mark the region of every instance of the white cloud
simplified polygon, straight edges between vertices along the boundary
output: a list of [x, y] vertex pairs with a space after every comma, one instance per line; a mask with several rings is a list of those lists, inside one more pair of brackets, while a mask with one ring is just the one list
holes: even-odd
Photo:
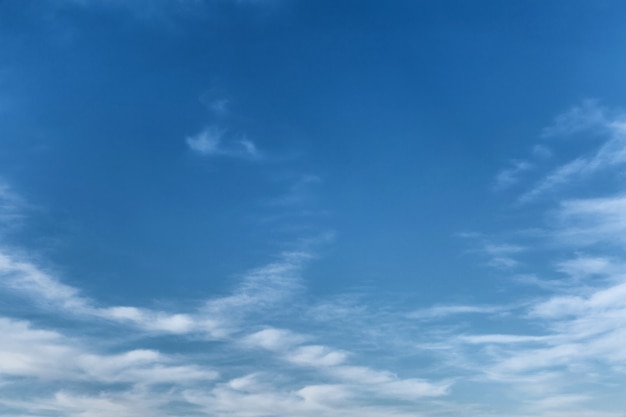
[[325, 346], [317, 345], [308, 345], [296, 348], [287, 355], [286, 359], [293, 363], [304, 366], [319, 367], [334, 366], [344, 363], [348, 355], [347, 352], [334, 350]]
[[[14, 318], [0, 321], [0, 334], [10, 335], [0, 347], [0, 381], [16, 388], [14, 378], [36, 386], [41, 391], [12, 409], [23, 415], [61, 414], [71, 417], [196, 415], [200, 416], [261, 417], [287, 415], [326, 417], [395, 417], [446, 415], [490, 416], [503, 415], [477, 407], [481, 400], [456, 400], [475, 392], [493, 392], [508, 398], [511, 416], [617, 416], [601, 410], [594, 387], [623, 381], [626, 357], [626, 271], [623, 262], [626, 204], [622, 195], [610, 195], [603, 198], [563, 200], [551, 213], [549, 226], [538, 238], [547, 266], [536, 271], [542, 280], [559, 282], [544, 292], [520, 293], [517, 305], [496, 305], [488, 303], [441, 305], [409, 312], [394, 304], [376, 308], [355, 297], [316, 300], [313, 306], [302, 290], [302, 268], [311, 256], [308, 251], [285, 253], [273, 263], [245, 273], [232, 292], [209, 299], [198, 309], [164, 311], [136, 306], [102, 305], [29, 260], [4, 249], [0, 252], [0, 272], [4, 289], [22, 294], [53, 316], [71, 320], [75, 327], [134, 329], [132, 346], [115, 346], [121, 342], [92, 336], [89, 340], [72, 338], [57, 330]], [[479, 235], [479, 252], [495, 264], [508, 268], [519, 265], [518, 254], [528, 254], [527, 269], [538, 251], [531, 245], [505, 244]], [[153, 348], [155, 335], [168, 337], [166, 346], [185, 346], [194, 351], [161, 352]], [[477, 324], [464, 328], [461, 334], [455, 324], [471, 316]], [[213, 149], [224, 149], [221, 137]], [[565, 182], [576, 179], [576, 175], [565, 174]], [[93, 384], [82, 390], [81, 384]]]
[[283, 351], [291, 348], [305, 341], [305, 337], [299, 334], [294, 333], [288, 330], [272, 328], [268, 328], [247, 336], [244, 340], [245, 344], [249, 345], [253, 347], [258, 347], [272, 351]]
[[75, 312], [81, 314], [90, 310], [89, 301], [79, 295], [79, 291], [54, 279], [47, 273], [32, 263], [18, 258], [18, 256], [0, 250], [0, 274], [3, 278], [3, 286], [7, 287], [12, 290], [27, 294], [33, 297], [39, 302], [49, 303], [69, 311]]
[[[476, 304], [437, 306], [415, 311], [412, 316], [421, 320], [450, 319], [439, 323], [439, 332], [431, 326], [425, 345], [440, 359], [440, 365], [458, 369], [457, 375], [472, 375], [467, 379], [461, 377], [455, 388], [467, 381], [477, 384], [481, 392], [500, 392], [510, 396], [505, 414], [519, 416], [619, 416], [624, 404], [607, 406], [602, 398], [616, 398], [606, 393], [623, 384], [626, 358], [626, 265], [622, 261], [626, 247], [626, 201], [624, 185], [617, 184], [618, 191], [595, 190], [606, 194], [602, 197], [589, 198], [555, 197], [556, 203], [534, 217], [545, 219], [546, 225], [536, 224], [510, 233], [514, 240], [527, 239], [524, 246], [495, 244], [483, 235], [469, 235], [480, 242], [478, 251], [490, 259], [509, 258], [517, 265], [517, 253], [525, 251], [524, 269], [536, 269], [531, 273], [526, 273], [524, 281], [538, 284], [536, 288], [520, 291], [515, 304], [507, 307]], [[614, 176], [621, 173], [626, 163], [626, 130], [622, 114], [587, 103], [557, 119], [555, 125], [545, 131], [545, 137], [584, 133], [593, 135], [597, 143], [593, 152], [577, 157], [554, 169], [523, 197], [527, 201], [570, 184], [572, 193], [578, 190], [577, 186], [601, 173]], [[454, 326], [472, 316], [476, 317], [470, 326]], [[496, 315], [498, 319], [486, 321], [482, 314]], [[521, 283], [518, 274], [511, 277]], [[510, 292], [518, 287], [508, 286]]]
[[115, 392], [102, 392], [98, 394], [78, 394], [62, 390], [57, 392], [51, 397], [38, 399], [30, 403], [24, 403], [21, 408], [27, 410], [29, 416], [38, 415], [60, 414], [69, 417], [109, 417], [113, 415], [121, 417], [153, 416], [158, 417], [163, 417], [170, 414], [159, 409], [168, 402], [153, 394], [139, 391]]
[[520, 197], [520, 202], [529, 202], [546, 193], [577, 180], [584, 180], [596, 174], [626, 165], [626, 115], [618, 112], [610, 112], [606, 109], [600, 107], [594, 102], [587, 102], [580, 107], [576, 107], [558, 118], [553, 126], [544, 131], [544, 136], [554, 136], [569, 135], [582, 131], [591, 130], [603, 140], [602, 144], [593, 152], [589, 155], [578, 157], [554, 169], [542, 179], [531, 189]]
[[[443, 335], [442, 345], [448, 345], [450, 349], [439, 351], [450, 356], [450, 363], [472, 372], [481, 372], [485, 381], [503, 384], [520, 391], [520, 398], [525, 399], [519, 409], [522, 416], [525, 408], [533, 411], [528, 415], [567, 415], [570, 410], [597, 409], [598, 404], [593, 389], [600, 384], [609, 384], [613, 377], [619, 380], [626, 370], [623, 365], [626, 355], [623, 342], [626, 336], [626, 267], [605, 257], [578, 256], [554, 263], [555, 270], [566, 274], [567, 285], [552, 287], [553, 295], [534, 299], [527, 305], [511, 311], [509, 317], [526, 322], [526, 328], [535, 329], [524, 334], [510, 333]], [[612, 216], [601, 216], [607, 224], [616, 221]], [[553, 235], [561, 234], [562, 230], [554, 230]], [[591, 410], [580, 414], [594, 415]], [[587, 245], [597, 239], [586, 239]], [[606, 233], [600, 229], [600, 237]], [[595, 209], [590, 216], [596, 217]], [[561, 224], [565, 228], [572, 226]]]
[[584, 174], [590, 171], [590, 162], [584, 158], [578, 158], [554, 170], [543, 179], [531, 190], [523, 194], [520, 198], [520, 202], [528, 202], [533, 200], [542, 194], [560, 185], [568, 183], [571, 179]]
[[270, 308], [301, 289], [300, 274], [305, 262], [311, 258], [311, 254], [303, 251], [293, 251], [282, 254], [279, 260], [263, 267], [255, 269], [247, 273], [232, 295], [209, 300], [205, 304], [202, 311], [211, 316], [228, 316], [232, 318], [248, 314], [252, 312], [258, 313], [263, 310]]
[[558, 116], [552, 125], [544, 129], [542, 133], [542, 137], [556, 137], [569, 136], [583, 131], [594, 130], [600, 130], [605, 128], [612, 117], [607, 109], [601, 106], [597, 100], [586, 100], [581, 105], [575, 106], [566, 112]]
[[231, 100], [226, 98], [210, 99], [207, 97], [202, 97], [201, 100], [215, 116], [220, 117], [224, 117], [228, 116], [230, 112]]
[[321, 385], [309, 385], [297, 391], [297, 395], [303, 398], [305, 403], [322, 405], [349, 406], [348, 400], [354, 395], [348, 387], [340, 384], [327, 384]]
[[403, 379], [390, 372], [377, 370], [368, 367], [356, 366], [338, 366], [328, 370], [332, 375], [347, 383], [353, 385], [356, 389], [385, 396], [389, 398], [404, 399], [412, 400], [424, 397], [436, 397], [443, 396], [447, 394], [452, 383], [447, 381], [436, 383], [432, 383], [422, 379], [413, 378]]
[[460, 336], [459, 340], [466, 343], [475, 344], [511, 344], [518, 343], [541, 342], [546, 340], [546, 337], [540, 336], [515, 335], [511, 334], [486, 334], [483, 335]]
[[271, 206], [281, 206], [281, 207], [302, 205], [304, 203], [310, 202], [314, 199], [312, 189], [316, 185], [322, 182], [322, 180], [319, 176], [310, 174], [303, 174], [305, 175], [291, 176], [286, 179], [290, 182], [285, 193], [278, 197], [269, 200], [268, 204]]
[[423, 397], [433, 397], [446, 395], [451, 385], [449, 381], [433, 383], [423, 379], [411, 378], [401, 379], [391, 372], [378, 370], [369, 367], [361, 366], [347, 365], [346, 362], [351, 355], [348, 351], [336, 349], [323, 345], [301, 345], [307, 340], [305, 336], [281, 329], [270, 328], [255, 333], [245, 338], [245, 342], [248, 346], [260, 347], [273, 352], [286, 363], [316, 370], [325, 378], [329, 378], [332, 385], [339, 384], [350, 389], [354, 394], [382, 396], [386, 398], [391, 398], [412, 400]]
[[502, 269], [509, 269], [518, 265], [520, 263], [513, 256], [525, 251], [524, 247], [518, 245], [504, 244], [486, 243], [483, 249], [484, 253], [489, 257], [488, 265], [495, 268]]
[[292, 252], [283, 254], [281, 259], [266, 266], [250, 271], [231, 295], [209, 299], [199, 310], [188, 313], [169, 312], [131, 306], [101, 306], [95, 301], [82, 295], [79, 290], [63, 283], [33, 263], [7, 251], [0, 248], [0, 275], [3, 279], [0, 288], [25, 296], [32, 300], [41, 308], [55, 312], [80, 318], [97, 318], [123, 325], [127, 325], [144, 332], [174, 334], [196, 334], [215, 339], [224, 339], [237, 330], [238, 322], [253, 314], [258, 315], [280, 302], [300, 288], [300, 271], [304, 262], [311, 256], [305, 252]]
[[198, 319], [189, 315], [180, 313], [170, 314], [131, 307], [117, 306], [97, 310], [97, 315], [109, 319], [125, 323], [131, 323], [147, 330], [153, 330], [153, 331], [179, 334], [188, 333], [195, 330], [198, 325]]
[[520, 265], [520, 261], [516, 257], [527, 250], [523, 245], [500, 242], [495, 239], [482, 235], [468, 234], [466, 233], [459, 236], [475, 241], [475, 247], [470, 250], [470, 252], [480, 254], [486, 258], [485, 264], [490, 267], [500, 270], [510, 270]]
[[613, 275], [617, 271], [622, 269], [623, 265], [618, 264], [608, 257], [599, 257], [578, 255], [574, 258], [556, 262], [555, 269], [564, 274], [576, 280], [594, 277], [596, 276], [600, 277]]
[[451, 316], [465, 315], [470, 314], [497, 314], [507, 310], [501, 306], [462, 305], [442, 305], [414, 311], [409, 314], [408, 317], [414, 319], [424, 320], [445, 319]]
[[494, 186], [496, 190], [503, 190], [511, 187], [516, 184], [520, 181], [520, 176], [524, 173], [532, 169], [533, 169], [533, 165], [527, 161], [514, 161], [511, 167], [505, 169], [499, 172], [496, 177]]
[[218, 376], [214, 370], [207, 369], [194, 365], [178, 364], [171, 358], [153, 350], [136, 349], [118, 354], [107, 354], [95, 353], [87, 349], [84, 343], [55, 331], [33, 329], [31, 323], [0, 317], [0, 332], [4, 335], [3, 342], [0, 346], [0, 377], [7, 376], [29, 377], [41, 380], [83, 381], [101, 383], [126, 382], [140, 385], [164, 383], [184, 383], [196, 380], [212, 380]]
[[227, 139], [226, 130], [215, 126], [208, 126], [195, 135], [187, 137], [185, 141], [189, 148], [193, 151], [204, 156], [217, 156], [246, 159], [261, 159], [261, 154], [255, 144], [247, 138], [235, 139]]
[[562, 202], [557, 215], [560, 225], [555, 232], [558, 239], [565, 244], [579, 246], [586, 246], [599, 243], [622, 246], [626, 246], [626, 195], [616, 195], [611, 197], [590, 199], [570, 200]]
[[186, 138], [186, 143], [192, 150], [204, 155], [216, 155], [222, 153], [220, 149], [220, 144], [224, 135], [224, 131], [212, 126], [204, 129], [196, 135]]
[[[383, 392], [362, 391], [359, 386], [342, 383], [326, 383], [302, 384], [296, 389], [280, 389], [270, 375], [263, 381], [258, 381], [259, 376], [257, 374], [253, 390], [249, 391], [238, 389], [238, 382], [217, 385], [212, 391], [185, 390], [184, 397], [187, 401], [200, 406], [206, 415], [227, 415], [247, 417], [262, 417], [272, 415], [315, 417], [415, 417], [430, 415], [416, 410], [415, 406], [406, 406], [396, 401], [380, 403], [372, 400]], [[407, 398], [416, 399], [415, 392], [423, 393], [424, 389], [418, 381], [411, 381], [388, 388], [397, 390]]]
[[27, 205], [23, 199], [13, 191], [9, 184], [0, 178], [0, 226], [3, 230], [9, 228], [20, 222], [23, 218], [24, 211]]
[[259, 156], [259, 152], [256, 146], [253, 142], [248, 139], [244, 138], [244, 139], [239, 140], [239, 144], [242, 146], [244, 154], [246, 154], [252, 157], [257, 157]]

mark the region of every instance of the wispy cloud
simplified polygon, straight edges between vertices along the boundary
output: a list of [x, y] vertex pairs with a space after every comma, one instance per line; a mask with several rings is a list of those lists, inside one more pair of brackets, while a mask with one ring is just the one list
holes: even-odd
[[429, 320], [446, 319], [452, 316], [456, 316], [472, 314], [478, 314], [489, 315], [501, 313], [509, 309], [507, 307], [499, 306], [466, 305], [465, 305], [440, 305], [414, 311], [408, 314], [408, 318], [423, 320]]
[[[289, 380], [293, 378], [289, 366], [315, 373], [319, 382], [299, 384], [292, 381], [286, 386], [276, 383], [276, 376], [266, 379], [267, 369], [254, 367], [242, 375], [224, 380], [220, 374], [233, 372], [197, 363], [197, 356], [168, 355], [152, 349], [139, 348], [115, 353], [100, 353], [93, 343], [69, 337], [58, 331], [36, 329], [28, 321], [0, 318], [0, 331], [12, 336], [0, 349], [0, 374], [33, 379], [44, 386], [46, 381], [82, 381], [98, 385], [120, 383], [130, 384], [131, 390], [101, 389], [97, 396], [74, 388], [57, 391], [51, 396], [34, 398], [27, 404], [13, 404], [9, 406], [31, 413], [40, 410], [66, 413], [71, 416], [96, 415], [103, 409], [135, 417], [139, 411], [158, 416], [181, 402], [201, 407], [206, 416], [227, 408], [232, 416], [263, 416], [264, 410], [284, 410], [288, 415], [301, 411], [308, 415], [337, 415], [356, 416], [411, 415], [400, 408], [363, 404], [363, 399], [372, 397], [415, 401], [420, 398], [445, 396], [449, 391], [451, 381], [432, 382], [422, 378], [402, 378], [390, 371], [350, 364], [351, 352], [322, 344], [309, 342], [317, 337], [269, 326], [249, 334], [256, 320], [237, 321], [237, 329], [221, 340], [236, 351], [244, 352], [257, 349], [269, 352], [285, 365], [273, 366], [271, 372]], [[149, 334], [155, 331], [182, 337], [199, 330], [201, 314], [170, 314], [132, 307], [98, 307], [94, 301], [80, 295], [80, 291], [54, 280], [33, 264], [14, 260], [4, 255], [2, 274], [11, 277], [11, 290], [24, 292], [35, 301], [44, 300], [52, 314], [64, 314], [68, 311], [90, 321], [104, 319], [133, 327]], [[295, 268], [308, 257], [303, 254], [290, 254], [282, 261], [249, 273], [241, 287], [232, 296], [210, 300], [205, 308], [214, 320], [235, 315], [248, 309], [256, 315], [281, 298], [294, 287], [284, 281], [298, 281]], [[174, 387], [163, 393], [160, 387], [164, 384]], [[267, 288], [262, 287], [265, 281], [271, 282]]]
[[601, 106], [598, 100], [586, 100], [581, 104], [573, 107], [566, 112], [556, 117], [553, 124], [543, 129], [542, 134], [543, 137], [565, 137], [585, 131], [594, 130], [604, 130], [612, 118], [608, 109]]
[[538, 170], [541, 166], [541, 165], [554, 155], [551, 149], [545, 145], [541, 144], [536, 144], [531, 149], [531, 155], [525, 159], [518, 159], [510, 161], [507, 167], [503, 169], [496, 175], [493, 186], [495, 191], [501, 191], [506, 190], [522, 182], [523, 178], [532, 172]]
[[63, 283], [34, 263], [9, 252], [5, 249], [0, 252], [0, 275], [3, 279], [2, 288], [26, 296], [42, 308], [61, 314], [82, 318], [95, 318], [130, 326], [146, 332], [177, 334], [198, 334], [213, 338], [222, 339], [237, 329], [237, 322], [252, 312], [256, 314], [277, 304], [299, 287], [299, 271], [309, 255], [303, 252], [284, 253], [281, 259], [264, 267], [253, 270], [246, 274], [238, 288], [230, 295], [209, 300], [196, 311], [185, 313], [160, 311], [136, 306], [101, 306], [95, 301], [82, 295], [78, 289]]
[[550, 137], [557, 136], [567, 136], [581, 132], [590, 132], [601, 141], [600, 146], [588, 155], [578, 157], [555, 168], [550, 172], [533, 187], [519, 198], [520, 202], [529, 202], [548, 192], [553, 191], [576, 180], [584, 180], [596, 174], [608, 171], [626, 164], [626, 115], [621, 112], [611, 111], [599, 106], [597, 102], [591, 101], [574, 108], [557, 118], [554, 125], [544, 130], [544, 136]]
[[[545, 283], [537, 293], [529, 292], [513, 308], [479, 304], [445, 305], [417, 310], [414, 317], [424, 320], [461, 320], [483, 315], [496, 316], [498, 320], [489, 322], [490, 331], [479, 331], [485, 321], [475, 320], [478, 325], [462, 327], [460, 331], [431, 333], [432, 348], [440, 353], [450, 366], [466, 370], [478, 384], [496, 389], [506, 386], [520, 401], [516, 404], [509, 403], [507, 413], [522, 416], [621, 415], [602, 405], [603, 395], [610, 385], [623, 379], [626, 354], [622, 342], [626, 336], [626, 267], [621, 260], [626, 249], [626, 202], [623, 186], [604, 190], [604, 197], [561, 197], [543, 212], [543, 222], [536, 225], [542, 232], [533, 234], [534, 244], [495, 244], [481, 235], [471, 235], [472, 241], [483, 243], [480, 250], [492, 257], [515, 255], [523, 249], [531, 260], [524, 267], [537, 269], [532, 279]], [[544, 180], [543, 192], [565, 182], [572, 183], [571, 194], [575, 193], [578, 185], [589, 176], [602, 170], [611, 173], [621, 170], [623, 160], [624, 134], [619, 113], [599, 108], [587, 103], [560, 117], [546, 135], [553, 136], [596, 129], [597, 139], [603, 140], [592, 156], [582, 156], [558, 168]], [[519, 231], [511, 231], [511, 242], [520, 237]]]
[[288, 176], [288, 178], [282, 178], [288, 182], [287, 191], [281, 196], [269, 200], [267, 205], [283, 207], [290, 207], [304, 204], [313, 200], [314, 193], [313, 193], [312, 188], [316, 185], [320, 184], [322, 180], [319, 176], [311, 174], [304, 174], [302, 175]]
[[23, 220], [25, 211], [27, 207], [26, 203], [18, 194], [14, 192], [11, 186], [0, 177], [0, 230], [4, 229], [13, 228]]
[[186, 365], [178, 360], [153, 350], [138, 349], [114, 354], [106, 354], [95, 352], [75, 339], [66, 336], [56, 331], [44, 330], [33, 328], [29, 322], [0, 318], [0, 330], [6, 335], [0, 348], [0, 376], [33, 377], [38, 380], [79, 381], [102, 383], [110, 383], [127, 382], [139, 385], [148, 385], [166, 383], [184, 383], [192, 381], [216, 379], [218, 375], [217, 371], [197, 366]]
[[530, 170], [534, 167], [530, 162], [526, 161], [514, 161], [511, 167], [505, 169], [499, 172], [496, 177], [494, 186], [496, 190], [503, 190], [511, 187], [516, 184], [520, 181], [520, 176], [525, 172]]
[[210, 126], [205, 128], [198, 133], [185, 139], [186, 143], [191, 150], [203, 156], [217, 156], [256, 160], [260, 159], [262, 155], [257, 148], [255, 144], [244, 136], [237, 139], [226, 139], [227, 135], [227, 131], [216, 126]]
[[368, 393], [398, 399], [415, 399], [423, 397], [433, 397], [446, 395], [451, 385], [451, 381], [444, 381], [435, 383], [422, 379], [413, 378], [403, 379], [388, 371], [377, 370], [369, 367], [349, 365], [348, 361], [352, 353], [348, 351], [333, 348], [329, 346], [314, 344], [304, 344], [310, 338], [280, 329], [265, 329], [248, 337], [248, 344], [272, 351], [281, 359], [290, 364], [306, 368], [315, 369], [327, 378], [331, 378], [333, 385], [341, 384], [355, 393]]
[[523, 245], [503, 242], [495, 238], [479, 234], [467, 233], [458, 235], [473, 243], [470, 253], [475, 253], [486, 259], [485, 265], [500, 270], [509, 270], [521, 265], [518, 256], [527, 250]]
[[[72, 336], [47, 324], [42, 327], [28, 320], [0, 316], [0, 333], [7, 335], [0, 349], [0, 378], [13, 389], [19, 389], [26, 384], [35, 389], [27, 401], [0, 399], [0, 406], [14, 410], [17, 416], [56, 413], [78, 417], [114, 414], [131, 417], [142, 415], [163, 416], [193, 408], [195, 415], [211, 415], [222, 412], [239, 417], [263, 417], [267, 412], [317, 416], [415, 416], [414, 406], [420, 399], [444, 397], [449, 394], [452, 382], [411, 375], [402, 377], [393, 371], [359, 364], [357, 353], [319, 340], [327, 338], [324, 334], [309, 333], [272, 326], [275, 310], [287, 311], [289, 304], [300, 298], [302, 268], [312, 255], [305, 250], [283, 253], [276, 261], [245, 273], [231, 294], [210, 299], [197, 308], [179, 312], [158, 310], [137, 306], [107, 306], [62, 281], [57, 274], [39, 265], [37, 261], [3, 247], [0, 251], [1, 291], [18, 296], [57, 319], [72, 322]], [[180, 343], [222, 343], [227, 349], [204, 354], [165, 353], [150, 347], [150, 339], [157, 335], [172, 338]], [[80, 335], [76, 330], [86, 325], [108, 335], [112, 324], [117, 332], [129, 330], [133, 333], [133, 348], [121, 347], [128, 342], [123, 339]], [[251, 364], [246, 359], [232, 367], [227, 365], [233, 358], [255, 358]], [[384, 405], [390, 401], [402, 401], [400, 405]], [[293, 323], [301, 330], [300, 321], [294, 317]], [[272, 360], [277, 361], [271, 366], [262, 365]], [[310, 375], [299, 381], [296, 375]], [[222, 358], [218, 363], [210, 360], [215, 357]]]
[[[315, 255], [308, 245], [276, 257], [273, 261], [242, 274], [237, 284], [226, 294], [213, 296], [196, 307], [179, 305], [168, 310], [136, 305], [109, 305], [65, 282], [62, 276], [42, 266], [38, 259], [0, 247], [0, 292], [20, 297], [31, 311], [46, 311], [46, 319], [0, 316], [0, 379], [3, 389], [22, 393], [0, 399], [0, 405], [16, 416], [62, 414], [70, 417], [195, 415], [200, 416], [265, 417], [269, 415], [295, 415], [307, 417], [428, 417], [445, 415], [539, 417], [621, 417], [620, 405], [607, 407], [602, 393], [623, 381], [626, 357], [626, 264], [622, 261], [626, 247], [626, 189], [599, 197], [562, 198], [534, 218], [543, 233], [535, 235], [536, 245], [516, 243], [517, 231], [499, 233], [497, 238], [477, 234], [469, 235], [474, 250], [494, 265], [503, 282], [520, 263], [519, 256], [524, 253], [524, 269], [535, 269], [533, 276], [555, 284], [536, 291], [514, 294], [510, 303], [482, 299], [472, 302], [407, 307], [381, 296], [373, 303], [364, 296], [314, 297], [306, 292], [305, 267]], [[482, 392], [506, 397], [506, 411], [480, 398]], [[169, 341], [160, 349], [154, 348], [157, 337]], [[121, 332], [133, 333], [132, 340], [115, 337]], [[520, 283], [510, 280], [513, 293]]]
[[617, 245], [623, 248], [626, 243], [626, 195], [621, 194], [603, 198], [568, 200], [562, 202], [557, 213], [557, 218], [561, 225], [555, 232], [558, 239], [565, 244], [577, 246], [586, 246], [594, 244], [599, 244]]
[[573, 258], [555, 262], [555, 269], [569, 277], [578, 281], [582, 279], [592, 279], [596, 277], [600, 277], [613, 276], [625, 267], [623, 263], [617, 262], [612, 258], [604, 256], [589, 256], [582, 254], [578, 254]]

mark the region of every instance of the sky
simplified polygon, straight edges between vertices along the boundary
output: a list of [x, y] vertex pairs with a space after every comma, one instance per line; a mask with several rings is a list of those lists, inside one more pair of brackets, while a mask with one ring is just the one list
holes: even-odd
[[0, 0], [0, 415], [10, 417], [625, 417], [626, 345], [626, 3], [618, 0], [392, 0]]

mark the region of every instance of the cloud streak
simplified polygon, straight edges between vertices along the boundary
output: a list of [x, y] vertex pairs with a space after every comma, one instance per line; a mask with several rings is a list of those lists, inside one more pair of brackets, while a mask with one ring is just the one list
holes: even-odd
[[557, 118], [554, 125], [543, 131], [545, 137], [568, 136], [582, 132], [589, 132], [593, 136], [601, 138], [602, 142], [600, 146], [589, 155], [581, 156], [553, 169], [532, 188], [520, 196], [519, 200], [523, 203], [531, 202], [541, 196], [554, 191], [575, 181], [584, 181], [597, 174], [610, 171], [626, 165], [626, 115], [620, 112], [610, 112], [592, 101], [576, 107]]
[[[227, 411], [234, 416], [264, 416], [267, 410], [284, 410], [286, 414], [355, 416], [412, 415], [407, 406], [393, 407], [364, 403], [369, 398], [392, 399], [412, 402], [422, 398], [446, 396], [449, 392], [450, 381], [433, 382], [423, 378], [400, 378], [393, 372], [352, 364], [353, 352], [312, 341], [318, 337], [262, 324], [264, 320], [271, 320], [272, 315], [265, 316], [263, 312], [276, 306], [283, 306], [299, 292], [301, 267], [311, 256], [305, 252], [286, 253], [278, 261], [248, 272], [238, 287], [230, 295], [209, 300], [194, 313], [173, 313], [131, 306], [102, 306], [79, 290], [63, 283], [34, 263], [12, 254], [5, 248], [0, 259], [0, 273], [3, 279], [3, 290], [21, 295], [49, 313], [105, 329], [107, 322], [139, 331], [138, 340], [147, 340], [156, 334], [177, 338], [182, 343], [199, 338], [206, 343], [219, 340], [239, 355], [265, 356], [264, 351], [282, 364], [268, 368], [242, 364], [239, 376], [219, 362], [212, 364], [200, 356], [183, 356], [138, 346], [111, 352], [111, 343], [88, 341], [59, 331], [38, 328], [27, 320], [0, 318], [0, 330], [11, 337], [0, 349], [0, 380], [18, 376], [39, 389], [40, 394], [23, 403], [0, 400], [0, 404], [23, 413], [56, 412], [71, 416], [97, 416], [109, 411], [135, 417], [145, 412], [151, 415], [170, 415], [180, 403], [202, 409], [201, 416]], [[64, 386], [81, 383], [97, 387], [100, 393], [96, 395], [77, 387], [50, 391], [52, 381], [62, 382]], [[309, 382], [294, 380], [293, 369], [318, 375]], [[288, 383], [284, 385], [275, 382], [278, 375]], [[12, 386], [19, 390], [21, 382], [13, 382]], [[116, 384], [122, 384], [128, 388], [112, 388]], [[260, 325], [265, 329], [250, 331]]]

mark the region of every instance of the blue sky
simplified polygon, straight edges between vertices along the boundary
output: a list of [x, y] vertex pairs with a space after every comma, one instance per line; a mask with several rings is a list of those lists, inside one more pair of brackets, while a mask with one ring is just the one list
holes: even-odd
[[624, 417], [626, 373], [626, 67], [626, 4], [616, 0], [592, 1], [136, 0], [0, 0], [0, 415], [11, 417], [205, 417], [496, 417]]

